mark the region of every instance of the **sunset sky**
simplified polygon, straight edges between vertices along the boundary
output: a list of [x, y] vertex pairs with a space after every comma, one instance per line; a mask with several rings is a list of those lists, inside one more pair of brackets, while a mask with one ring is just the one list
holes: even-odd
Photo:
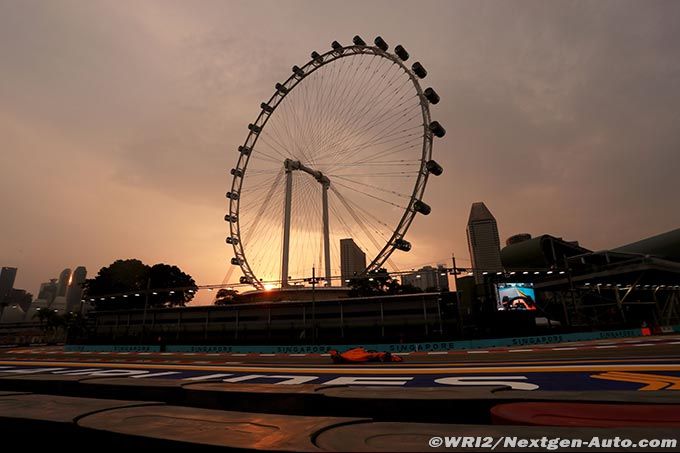
[[39, 283], [56, 277], [63, 268], [84, 265], [91, 276], [117, 258], [138, 258], [149, 264], [160, 262], [178, 265], [200, 284], [222, 283], [233, 251], [223, 242], [228, 230], [223, 219], [236, 153], [263, 101], [271, 96], [275, 83], [287, 79], [292, 65], [307, 63], [311, 50], [326, 51], [334, 39], [348, 45], [356, 33], [370, 43], [379, 34], [392, 46], [400, 43], [429, 70], [425, 86], [433, 86], [443, 99], [431, 113], [447, 130], [446, 138], [435, 141], [434, 158], [444, 166], [444, 175], [430, 180], [425, 197], [433, 214], [417, 218], [408, 236], [414, 251], [398, 257], [402, 269], [447, 262], [455, 252], [461, 265], [469, 265], [465, 228], [471, 202], [484, 201], [498, 220], [501, 239], [519, 232], [556, 234], [595, 250], [613, 247], [680, 226], [680, 1], [513, 2], [439, 1], [60, 1], [0, 0], [0, 265], [19, 267], [16, 285], [37, 295]]

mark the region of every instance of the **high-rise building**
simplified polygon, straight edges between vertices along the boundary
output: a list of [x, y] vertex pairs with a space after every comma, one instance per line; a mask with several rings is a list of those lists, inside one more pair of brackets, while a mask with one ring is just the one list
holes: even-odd
[[5, 299], [9, 297], [12, 291], [14, 284], [17, 272], [17, 268], [9, 267], [3, 267], [0, 271], [0, 304], [4, 303]]
[[65, 298], [67, 288], [71, 273], [71, 269], [66, 267], [61, 273], [58, 280], [56, 297], [64, 296]]
[[50, 305], [53, 301], [57, 294], [57, 279], [50, 279], [50, 281], [42, 283], [39, 290], [38, 295], [38, 299], [47, 301], [47, 304]]
[[347, 286], [347, 280], [349, 280], [354, 276], [364, 271], [366, 267], [366, 258], [365, 254], [358, 245], [354, 242], [352, 238], [340, 239], [341, 271], [342, 285]]
[[66, 295], [66, 311], [79, 311], [83, 290], [83, 285], [86, 279], [87, 272], [85, 266], [78, 266], [71, 275]]
[[489, 210], [483, 202], [475, 202], [472, 205], [466, 230], [469, 250], [475, 281], [478, 284], [483, 282], [483, 272], [495, 272], [503, 270], [500, 253], [500, 240], [496, 220]]
[[438, 264], [436, 268], [431, 266], [425, 266], [412, 273], [406, 274], [401, 276], [402, 285], [411, 285], [419, 288], [425, 291], [440, 291], [449, 289], [448, 276], [448, 271], [442, 264]]

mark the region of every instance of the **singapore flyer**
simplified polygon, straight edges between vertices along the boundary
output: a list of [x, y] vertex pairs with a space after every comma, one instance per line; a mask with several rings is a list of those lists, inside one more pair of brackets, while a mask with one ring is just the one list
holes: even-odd
[[248, 128], [247, 140], [238, 148], [236, 162], [230, 172], [233, 181], [227, 194], [228, 210], [225, 216], [229, 231], [226, 241], [234, 249], [230, 264], [241, 269], [240, 283], [252, 285], [255, 289], [286, 288], [310, 275], [310, 270], [315, 266], [324, 286], [341, 286], [341, 240], [350, 240], [365, 256], [365, 266], [358, 275], [389, 265], [392, 252], [407, 253], [412, 246], [406, 235], [416, 216], [429, 214], [431, 210], [424, 197], [429, 175], [440, 175], [444, 169], [432, 158], [434, 139], [445, 135], [445, 129], [431, 118], [430, 107], [440, 101], [434, 88], [421, 88], [421, 82], [428, 75], [425, 66], [412, 58], [402, 45], [392, 48], [379, 36], [371, 46], [355, 35], [352, 45], [343, 46], [335, 40], [327, 53], [312, 52], [310, 62], [293, 66], [289, 76], [276, 84], [271, 98], [260, 105], [260, 112]]

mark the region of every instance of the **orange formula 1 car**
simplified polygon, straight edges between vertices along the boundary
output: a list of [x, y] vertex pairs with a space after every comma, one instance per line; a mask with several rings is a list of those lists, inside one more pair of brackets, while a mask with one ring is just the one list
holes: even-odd
[[377, 362], [403, 362], [402, 358], [389, 352], [369, 351], [362, 347], [357, 347], [341, 353], [335, 350], [330, 350], [329, 353], [334, 363], [354, 363]]

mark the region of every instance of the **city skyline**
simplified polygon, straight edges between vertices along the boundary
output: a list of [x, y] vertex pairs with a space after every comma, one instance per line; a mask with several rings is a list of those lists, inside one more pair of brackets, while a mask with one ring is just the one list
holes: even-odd
[[[470, 203], [483, 199], [498, 218], [501, 241], [518, 231], [569, 237], [594, 250], [612, 248], [678, 227], [680, 213], [669, 208], [668, 195], [680, 190], [672, 170], [678, 167], [674, 114], [680, 106], [676, 55], [679, 30], [673, 24], [680, 8], [674, 3], [620, 3], [560, 4], [547, 8], [539, 3], [489, 6], [484, 3], [429, 3], [438, 11], [430, 28], [407, 27], [422, 9], [406, 3], [372, 3], [362, 19], [340, 13], [329, 23], [316, 23], [324, 8], [311, 3], [258, 5], [206, 3], [198, 8], [177, 4], [148, 2], [133, 11], [113, 3], [54, 2], [41, 6], [8, 2], [0, 5], [0, 51], [7, 90], [0, 91], [0, 131], [11, 154], [0, 170], [0, 202], [10, 214], [0, 235], [1, 265], [20, 268], [15, 286], [35, 292], [44, 278], [67, 263], [82, 263], [94, 272], [121, 257], [176, 264], [202, 283], [220, 282], [228, 268], [232, 250], [224, 246], [224, 194], [237, 149], [259, 105], [293, 64], [306, 62], [311, 51], [328, 49], [333, 39], [347, 44], [355, 33], [369, 39], [382, 34], [393, 46], [400, 42], [429, 68], [428, 81], [443, 98], [435, 116], [447, 129], [447, 136], [435, 145], [435, 155], [445, 173], [432, 181], [425, 196], [433, 214], [418, 218], [407, 236], [414, 250], [393, 256], [402, 270], [445, 261], [455, 252], [461, 267], [469, 265], [464, 229]], [[257, 22], [268, 29], [267, 37], [238, 24]], [[497, 29], [502, 40], [488, 38], [488, 29]], [[288, 32], [295, 24], [307, 24], [294, 36]], [[285, 28], [275, 17], [286, 14]]]

